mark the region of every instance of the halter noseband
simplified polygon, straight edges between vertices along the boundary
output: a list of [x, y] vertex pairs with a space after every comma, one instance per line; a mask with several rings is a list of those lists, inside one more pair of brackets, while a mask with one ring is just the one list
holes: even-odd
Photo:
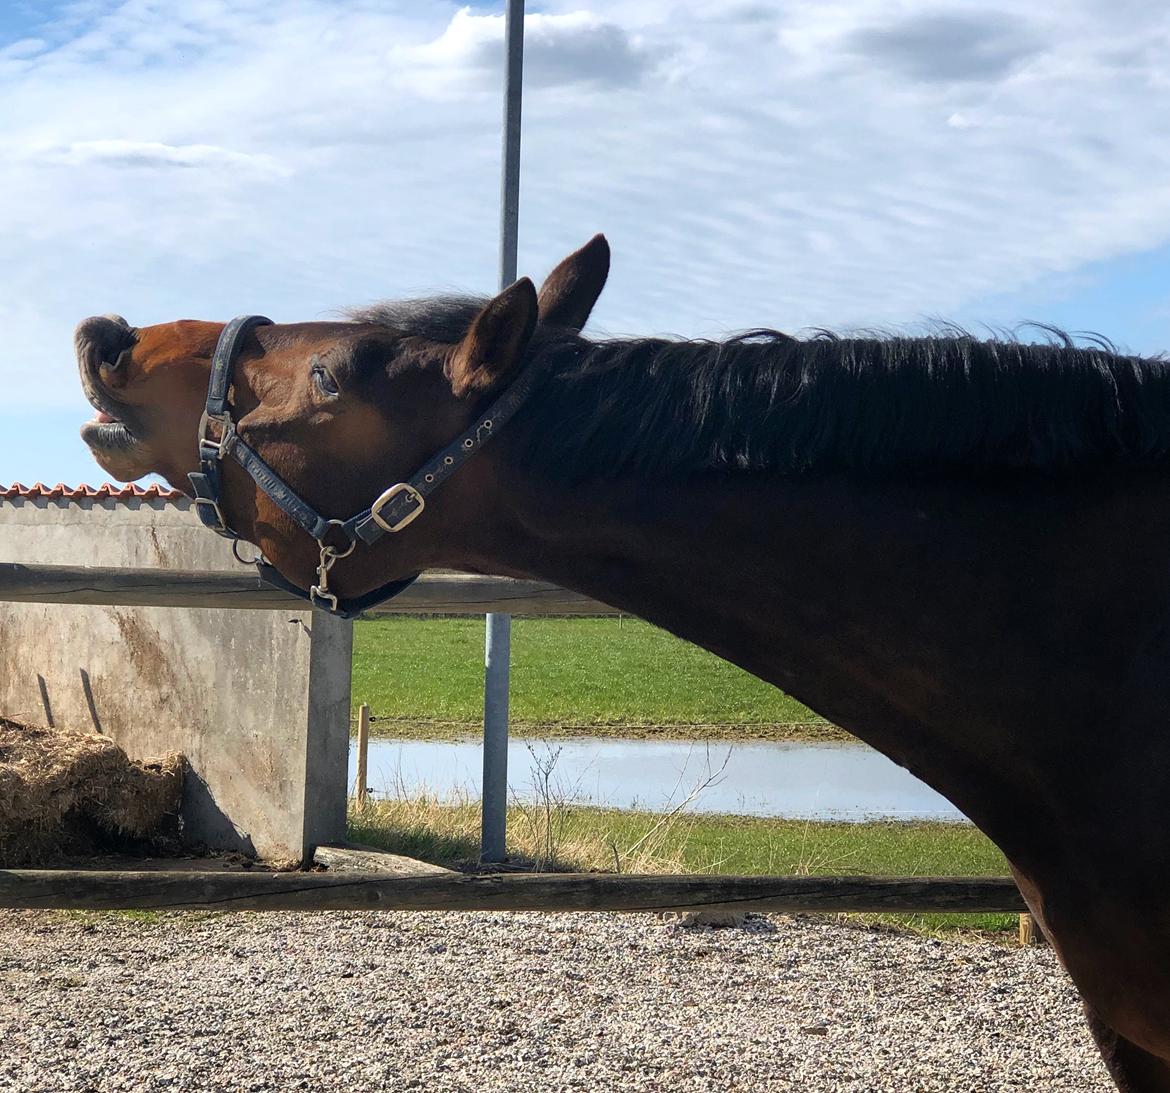
[[[261, 316], [240, 316], [228, 323], [220, 334], [212, 360], [207, 400], [198, 431], [199, 471], [188, 475], [197, 512], [203, 524], [227, 538], [237, 540], [241, 537], [228, 526], [222, 510], [222, 460], [230, 455], [266, 495], [291, 519], [317, 541], [320, 552], [316, 583], [308, 593], [291, 583], [262, 557], [255, 561], [262, 579], [342, 618], [350, 618], [399, 594], [417, 579], [417, 575], [388, 583], [360, 597], [341, 599], [328, 588], [328, 573], [337, 560], [351, 555], [359, 542], [371, 546], [388, 533], [400, 532], [424, 512], [427, 498], [468, 458], [490, 441], [495, 431], [514, 415], [534, 389], [537, 373], [531, 365], [463, 433], [424, 464], [409, 479], [389, 486], [369, 507], [347, 520], [325, 518], [303, 499], [238, 435], [227, 401], [236, 357], [247, 334], [258, 326], [271, 325], [271, 320]], [[332, 531], [349, 539], [348, 545], [340, 549], [325, 541]]]

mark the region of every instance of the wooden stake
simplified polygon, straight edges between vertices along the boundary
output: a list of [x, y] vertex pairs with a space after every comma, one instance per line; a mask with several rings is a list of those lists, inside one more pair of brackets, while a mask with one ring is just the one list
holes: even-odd
[[359, 707], [357, 743], [356, 798], [358, 808], [365, 806], [367, 798], [368, 768], [368, 753], [370, 716], [368, 704], [362, 703]]
[[1030, 914], [1022, 912], [1019, 916], [1019, 945], [1026, 946], [1036, 943], [1036, 933], [1034, 920]]

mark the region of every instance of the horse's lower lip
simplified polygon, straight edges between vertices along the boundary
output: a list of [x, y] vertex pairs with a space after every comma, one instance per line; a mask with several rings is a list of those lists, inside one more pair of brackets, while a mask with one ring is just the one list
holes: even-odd
[[83, 425], [81, 432], [82, 439], [92, 448], [103, 450], [123, 450], [135, 444], [135, 438], [126, 425], [104, 412], [99, 412], [95, 418]]

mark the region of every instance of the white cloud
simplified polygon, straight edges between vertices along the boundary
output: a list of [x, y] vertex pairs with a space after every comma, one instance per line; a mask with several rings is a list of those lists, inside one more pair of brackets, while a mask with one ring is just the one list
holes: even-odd
[[[693, 333], [765, 324], [788, 328], [906, 320], [958, 311], [971, 301], [1170, 240], [1170, 143], [1163, 139], [1170, 13], [1132, 0], [1069, 0], [1058, 19], [1021, 0], [1007, 0], [989, 14], [973, 0], [789, 0], [715, 7], [697, 0], [550, 0], [528, 23], [520, 267], [537, 275], [598, 229], [610, 234], [616, 266], [597, 320], [612, 331]], [[4, 364], [9, 404], [68, 400], [71, 325], [84, 315], [117, 310], [136, 323], [259, 310], [281, 318], [311, 318], [348, 303], [451, 286], [484, 290], [493, 287], [497, 225], [502, 17], [453, 4], [358, 0], [339, 15], [331, 0], [274, 5], [258, 0], [106, 0], [68, 23], [26, 29], [22, 41], [0, 47], [0, 113], [6, 173], [0, 213], [0, 309], [13, 351]]]
[[[617, 87], [635, 84], [652, 68], [653, 58], [636, 39], [615, 22], [603, 20], [590, 11], [573, 11], [561, 14], [532, 13], [525, 20], [524, 64], [526, 85], [533, 88], [586, 84]], [[438, 38], [420, 45], [399, 47], [390, 54], [400, 66], [413, 70], [415, 89], [444, 98], [470, 90], [498, 92], [503, 72], [504, 16], [493, 14], [474, 14], [470, 8], [459, 9]]]
[[71, 167], [91, 166], [95, 165], [132, 168], [191, 168], [244, 170], [266, 174], [285, 175], [289, 173], [275, 157], [261, 154], [246, 154], [208, 144], [172, 145], [157, 141], [140, 141], [114, 139], [77, 141], [64, 145], [50, 145], [28, 148], [26, 159]]

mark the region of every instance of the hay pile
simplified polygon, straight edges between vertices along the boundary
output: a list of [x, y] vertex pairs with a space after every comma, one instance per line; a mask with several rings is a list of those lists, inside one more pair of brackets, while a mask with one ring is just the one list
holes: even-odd
[[178, 754], [145, 763], [133, 761], [108, 736], [72, 733], [27, 726], [0, 717], [0, 867], [12, 868], [46, 863], [63, 856], [129, 849], [137, 841], [175, 833], [186, 761]]

